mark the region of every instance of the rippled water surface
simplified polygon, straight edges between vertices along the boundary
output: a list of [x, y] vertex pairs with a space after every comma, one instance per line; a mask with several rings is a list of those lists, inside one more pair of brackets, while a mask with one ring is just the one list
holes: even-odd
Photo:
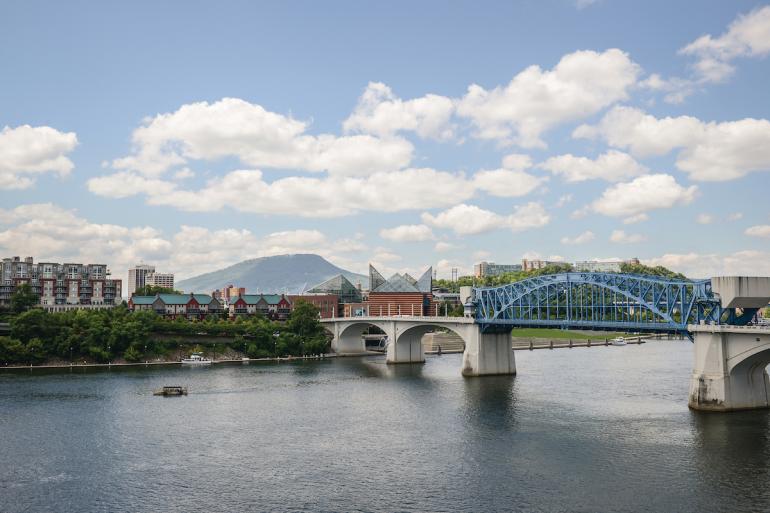
[[[689, 342], [660, 341], [638, 346], [517, 352], [518, 377], [461, 378], [461, 355], [428, 356], [427, 364], [388, 366], [380, 356], [278, 364], [218, 365], [208, 369], [162, 368], [85, 371], [0, 373], [0, 512], [88, 511], [187, 512], [236, 511], [731, 511], [770, 511], [770, 416], [765, 412], [710, 414], [690, 412], [686, 403], [692, 352]], [[165, 384], [187, 384], [191, 395], [180, 398], [153, 397], [152, 390]]]

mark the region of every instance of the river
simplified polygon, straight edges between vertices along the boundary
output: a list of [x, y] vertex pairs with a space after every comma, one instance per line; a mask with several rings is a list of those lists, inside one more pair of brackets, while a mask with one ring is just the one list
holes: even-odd
[[[403, 511], [606, 511], [713, 512], [770, 511], [770, 415], [765, 411], [724, 414], [693, 413], [686, 406], [693, 345], [686, 341], [655, 341], [643, 345], [517, 352], [517, 377], [461, 378], [461, 355], [428, 356], [425, 365], [386, 365], [383, 357], [344, 358], [315, 361], [221, 365], [196, 369], [173, 367], [0, 372], [0, 512], [24, 512]], [[166, 384], [187, 384], [191, 395], [179, 398], [154, 397], [151, 390]]]

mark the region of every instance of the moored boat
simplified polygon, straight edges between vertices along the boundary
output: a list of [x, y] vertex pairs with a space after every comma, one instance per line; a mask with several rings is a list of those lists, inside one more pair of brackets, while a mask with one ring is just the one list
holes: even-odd
[[612, 345], [617, 346], [623, 346], [627, 345], [627, 343], [623, 337], [616, 337], [618, 338], [613, 338], [611, 341]]
[[189, 358], [185, 358], [181, 360], [181, 364], [192, 365], [209, 365], [213, 361], [207, 358], [201, 353], [196, 352], [191, 354]]

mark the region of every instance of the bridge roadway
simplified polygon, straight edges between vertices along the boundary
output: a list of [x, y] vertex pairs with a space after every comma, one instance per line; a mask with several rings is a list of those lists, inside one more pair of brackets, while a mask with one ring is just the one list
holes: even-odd
[[425, 361], [421, 338], [428, 332], [440, 327], [456, 333], [465, 343], [461, 374], [468, 376], [517, 374], [510, 331], [516, 326], [557, 326], [574, 329], [619, 329], [686, 334], [695, 344], [693, 370], [690, 386], [689, 404], [692, 409], [719, 411], [761, 408], [770, 408], [770, 378], [766, 369], [770, 362], [770, 328], [749, 325], [759, 308], [767, 306], [770, 299], [770, 277], [722, 277], [696, 281], [607, 273], [565, 273], [535, 277], [501, 287], [474, 289], [467, 307], [467, 317], [436, 317], [402, 316], [338, 318], [322, 320], [322, 324], [332, 335], [332, 349], [340, 355], [366, 354], [363, 332], [374, 325], [387, 335], [387, 363], [417, 363]]

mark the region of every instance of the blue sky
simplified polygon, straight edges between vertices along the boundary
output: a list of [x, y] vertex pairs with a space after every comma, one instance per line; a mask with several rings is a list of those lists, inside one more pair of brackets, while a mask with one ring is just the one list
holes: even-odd
[[503, 2], [128, 2], [7, 2], [0, 6], [0, 165], [0, 253], [45, 259], [108, 263], [117, 277], [140, 259], [184, 277], [257, 256], [308, 251], [320, 253], [342, 267], [362, 272], [370, 260], [386, 271], [417, 271], [433, 264], [445, 276], [453, 266], [468, 272], [476, 261], [517, 262], [524, 256], [573, 260], [633, 257], [700, 276], [728, 273], [770, 274], [770, 211], [766, 202], [770, 164], [770, 66], [770, 7], [760, 2], [563, 1]]

